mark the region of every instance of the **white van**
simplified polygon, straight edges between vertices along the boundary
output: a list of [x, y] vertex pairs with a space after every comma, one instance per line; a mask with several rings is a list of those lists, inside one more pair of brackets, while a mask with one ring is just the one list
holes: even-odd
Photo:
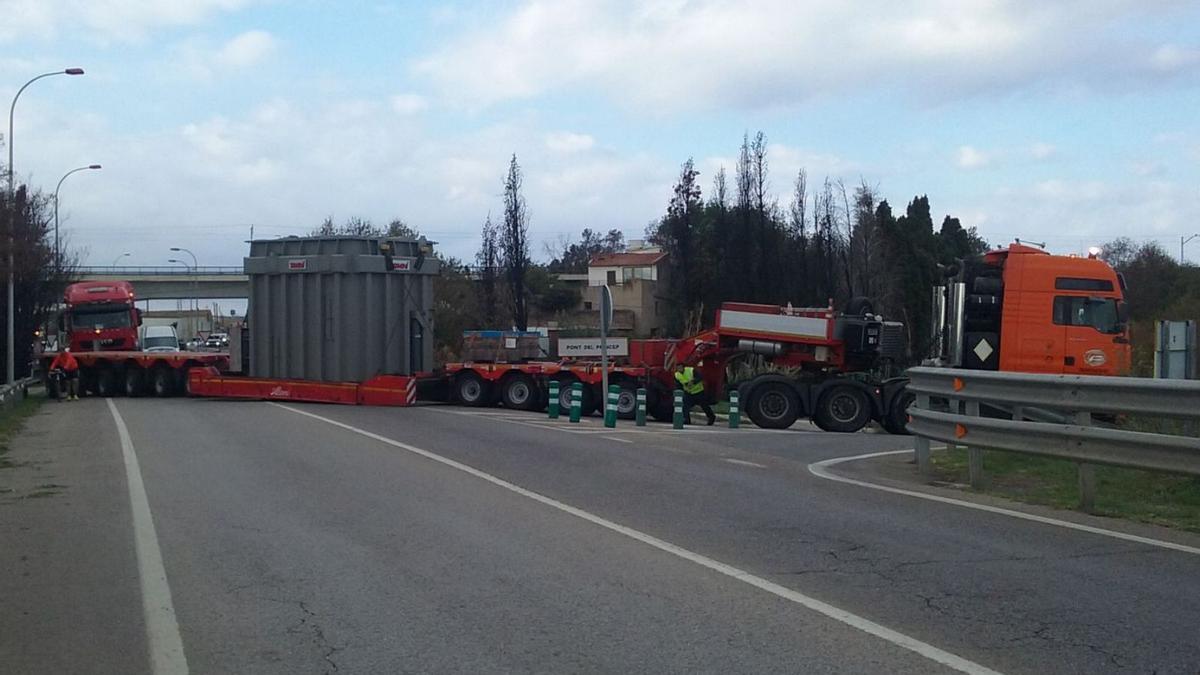
[[142, 326], [141, 343], [143, 352], [181, 352], [177, 335], [174, 326], [152, 326]]

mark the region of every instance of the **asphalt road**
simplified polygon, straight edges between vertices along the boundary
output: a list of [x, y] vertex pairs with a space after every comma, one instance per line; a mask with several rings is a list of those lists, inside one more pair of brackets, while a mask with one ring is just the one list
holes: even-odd
[[[650, 428], [604, 430], [595, 418], [581, 428], [533, 415], [449, 408], [392, 409], [168, 399], [116, 400], [138, 458], [187, 663], [193, 673], [588, 672], [949, 672], [937, 655], [954, 656], [960, 669], [989, 668], [1001, 672], [1196, 672], [1200, 666], [1200, 557], [823, 480], [807, 472], [812, 461], [902, 447], [909, 441], [886, 435]], [[0, 661], [8, 672], [134, 672], [129, 664], [153, 650], [147, 642], [119, 437], [105, 401], [93, 399], [66, 406], [61, 423], [35, 418], [27, 439], [57, 450], [49, 462], [77, 475], [59, 495], [0, 505], [0, 531], [25, 537], [4, 552], [0, 565], [17, 565], [16, 550], [35, 546], [47, 560], [85, 545], [95, 553], [58, 568], [25, 561], [30, 582], [0, 581], [12, 609], [0, 621]], [[39, 602], [77, 568], [69, 601]], [[108, 624], [117, 626], [108, 642], [85, 639]], [[56, 522], [83, 538], [49, 535]], [[15, 524], [32, 518], [38, 525], [22, 531]]]

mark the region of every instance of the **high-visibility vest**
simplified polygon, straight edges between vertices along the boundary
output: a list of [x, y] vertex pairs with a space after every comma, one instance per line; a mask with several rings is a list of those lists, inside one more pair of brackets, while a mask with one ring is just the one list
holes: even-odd
[[688, 366], [683, 368], [682, 372], [676, 372], [674, 376], [681, 386], [684, 391], [689, 394], [696, 394], [701, 393], [704, 389], [704, 384], [702, 380], [696, 378], [693, 367]]

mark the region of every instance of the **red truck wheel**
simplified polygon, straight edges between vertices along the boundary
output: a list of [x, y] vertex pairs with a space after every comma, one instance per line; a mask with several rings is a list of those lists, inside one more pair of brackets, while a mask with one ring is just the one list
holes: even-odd
[[151, 373], [151, 387], [155, 395], [159, 397], [165, 397], [172, 396], [175, 392], [175, 379], [173, 371], [169, 368], [165, 366], [156, 366]]
[[131, 365], [125, 367], [124, 380], [124, 391], [126, 396], [131, 397], [141, 396], [144, 392], [145, 388], [145, 383], [144, 372], [140, 367]]
[[872, 415], [870, 400], [865, 392], [855, 386], [847, 384], [842, 384], [831, 387], [823, 392], [817, 402], [812, 418], [818, 427], [826, 431], [846, 433], [857, 432], [870, 422]]

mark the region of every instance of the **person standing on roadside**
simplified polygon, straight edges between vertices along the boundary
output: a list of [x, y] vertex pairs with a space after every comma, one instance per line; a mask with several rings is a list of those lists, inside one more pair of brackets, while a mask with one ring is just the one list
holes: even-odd
[[691, 424], [691, 408], [698, 405], [703, 410], [707, 417], [707, 426], [713, 426], [716, 418], [705, 389], [703, 380], [697, 377], [693, 367], [677, 363], [675, 369], [674, 376], [684, 394], [684, 415], [686, 424]]
[[64, 379], [68, 386], [68, 400], [78, 400], [78, 388], [79, 366], [77, 359], [71, 353], [69, 347], [65, 347], [54, 359], [49, 366], [51, 370], [56, 368], [61, 369], [64, 374]]

